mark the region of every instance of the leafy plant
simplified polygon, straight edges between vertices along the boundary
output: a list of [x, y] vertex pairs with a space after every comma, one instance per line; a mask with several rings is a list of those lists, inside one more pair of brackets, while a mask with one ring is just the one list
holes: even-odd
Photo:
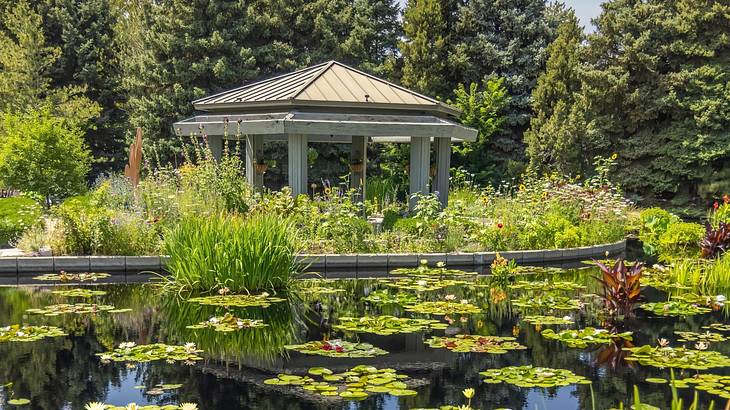
[[568, 370], [562, 369], [535, 367], [530, 365], [526, 366], [511, 366], [498, 369], [489, 369], [478, 374], [485, 376], [484, 382], [494, 384], [503, 383], [513, 384], [517, 386], [526, 388], [539, 387], [550, 387], [567, 386], [571, 384], [590, 384], [591, 382], [583, 376], [576, 375], [572, 372]]
[[403, 308], [407, 311], [417, 313], [437, 315], [460, 314], [466, 314], [481, 313], [481, 309], [465, 300], [455, 301], [443, 300], [445, 301], [427, 301], [418, 303], [414, 305], [410, 305]]
[[8, 243], [13, 241], [26, 231], [39, 223], [41, 215], [42, 208], [37, 202], [32, 199], [24, 197], [15, 197], [11, 198], [0, 198], [0, 245]]
[[131, 309], [118, 309], [111, 305], [82, 303], [78, 303], [76, 304], [61, 304], [51, 305], [41, 308], [33, 308], [25, 310], [29, 313], [34, 314], [41, 314], [45, 316], [56, 316], [64, 314], [94, 314], [103, 312], [114, 313], [123, 313], [131, 311]]
[[271, 296], [265, 292], [257, 295], [247, 294], [240, 294], [230, 295], [224, 294], [212, 296], [198, 297], [188, 299], [188, 302], [197, 303], [203, 305], [230, 307], [260, 307], [265, 308], [269, 306], [273, 303], [282, 302], [286, 301], [286, 299]]
[[682, 258], [691, 258], [699, 256], [699, 245], [704, 234], [704, 230], [700, 224], [683, 222], [676, 222], [669, 225], [664, 233], [660, 235], [656, 249], [659, 256], [660, 260], [667, 261]]
[[705, 235], [700, 242], [701, 253], [701, 257], [710, 259], [718, 257], [730, 249], [730, 223], [722, 221], [718, 223], [717, 228], [713, 228], [711, 224], [707, 223]]
[[119, 344], [118, 348], [105, 353], [97, 353], [103, 363], [107, 363], [111, 361], [118, 362], [137, 362], [139, 363], [160, 360], [182, 361], [189, 362], [203, 360], [199, 355], [203, 350], [197, 349], [195, 343], [187, 343], [184, 345], [167, 345], [162, 343], [158, 343], [146, 345], [137, 345], [133, 342], [125, 342]]
[[458, 335], [455, 337], [442, 337], [434, 336], [430, 339], [426, 340], [425, 343], [432, 348], [445, 348], [452, 351], [462, 353], [473, 352], [495, 354], [503, 354], [513, 350], [524, 350], [526, 347], [518, 343], [514, 337], [485, 336], [477, 335]]
[[632, 340], [632, 332], [613, 333], [605, 329], [599, 329], [591, 327], [587, 327], [583, 329], [574, 330], [570, 329], [557, 332], [551, 329], [544, 329], [541, 333], [545, 338], [562, 342], [570, 347], [585, 348], [592, 344], [607, 344], [612, 342], [617, 339]]
[[294, 260], [299, 249], [293, 237], [290, 223], [272, 215], [253, 215], [246, 218], [235, 216], [220, 215], [209, 217], [184, 217], [176, 227], [167, 232], [165, 239], [165, 248], [170, 259], [166, 267], [171, 273], [177, 285], [189, 289], [207, 291], [225, 287], [234, 292], [251, 291], [259, 289], [282, 289], [288, 287], [291, 279], [297, 275], [301, 268]]
[[643, 265], [639, 263], [633, 263], [629, 269], [623, 259], [618, 259], [611, 268], [597, 261], [596, 263], [602, 274], [598, 279], [602, 286], [602, 293], [601, 295], [606, 312], [613, 317], [620, 319], [632, 316], [635, 305], [642, 299], [641, 290], [641, 280], [643, 269]]
[[713, 311], [710, 308], [693, 303], [677, 300], [672, 300], [664, 302], [655, 302], [645, 303], [640, 306], [643, 309], [658, 315], [667, 316], [689, 316], [691, 315], [707, 313]]
[[660, 236], [667, 230], [670, 224], [679, 222], [679, 218], [665, 210], [658, 208], [648, 208], [640, 212], [640, 221], [639, 238], [642, 242], [644, 252], [649, 255], [653, 255], [657, 253], [657, 248]]
[[330, 357], [345, 357], [356, 358], [373, 357], [388, 354], [385, 350], [378, 348], [368, 343], [355, 343], [337, 339], [332, 340], [318, 341], [311, 341], [303, 344], [289, 345], [284, 346], [286, 349], [296, 351], [300, 353]]
[[107, 292], [99, 290], [86, 289], [80, 288], [73, 288], [75, 289], [61, 290], [55, 290], [51, 293], [57, 294], [61, 296], [68, 297], [72, 297], [91, 298], [97, 296], [102, 296], [107, 294]]
[[28, 342], [40, 340], [49, 337], [54, 337], [65, 336], [66, 334], [62, 329], [52, 326], [42, 326], [20, 325], [10, 325], [12, 326], [0, 327], [0, 342]]
[[186, 327], [189, 329], [211, 329], [217, 332], [231, 332], [237, 330], [253, 328], [258, 328], [268, 326], [263, 321], [254, 319], [245, 319], [239, 318], [227, 312], [222, 316], [216, 316], [212, 317], [206, 321], [201, 322], [195, 325], [190, 325]]
[[339, 317], [339, 324], [333, 326], [333, 329], [352, 332], [372, 333], [385, 336], [394, 334], [405, 333], [411, 333], [433, 329], [445, 329], [448, 325], [435, 320], [424, 319], [404, 318], [385, 315], [381, 316], [368, 316], [359, 318], [353, 317]]
[[730, 365], [730, 358], [716, 351], [702, 350], [694, 350], [681, 347], [675, 348], [668, 346], [658, 346], [642, 345], [644, 346], [625, 348], [632, 353], [624, 360], [635, 361], [642, 365], [663, 368], [676, 368], [700, 370], [705, 370], [718, 367], [726, 367]]

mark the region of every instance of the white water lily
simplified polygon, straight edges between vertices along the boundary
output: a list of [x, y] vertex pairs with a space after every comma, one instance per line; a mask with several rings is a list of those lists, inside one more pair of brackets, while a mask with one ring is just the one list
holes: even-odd
[[269, 295], [270, 297], [270, 294], [266, 292], [262, 292], [260, 296], [264, 298], [268, 297]]
[[569, 315], [567, 315], [562, 318], [565, 321], [572, 321], [572, 317]]
[[456, 296], [452, 294], [451, 294], [444, 296], [444, 299], [448, 301], [452, 301], [456, 299]]
[[107, 407], [107, 405], [101, 402], [90, 402], [92, 403], [87, 403], [84, 408], [86, 410], [105, 410]]
[[167, 346], [166, 348], [166, 352], [169, 353], [173, 352], [175, 350], [174, 346]]
[[16, 336], [21, 337], [25, 336], [25, 333], [21, 331], [17, 331], [16, 334]]
[[425, 280], [419, 280], [418, 282], [417, 280], [417, 285], [423, 287], [427, 286], [428, 284], [429, 283]]
[[709, 344], [705, 342], [699, 342], [695, 344], [695, 348], [698, 350], [707, 350], [709, 346]]
[[720, 294], [721, 295], [717, 295], [715, 299], [717, 304], [722, 305], [726, 302], [726, 298], [724, 295]]
[[215, 324], [219, 322], [219, 320], [215, 317], [211, 317], [209, 320], [210, 323]]
[[8, 326], [0, 328], [1, 333], [2, 332], [6, 332], [10, 330], [10, 326]]
[[196, 344], [192, 342], [188, 342], [183, 345], [184, 349], [185, 352], [189, 354], [196, 353]]
[[181, 403], [180, 406], [180, 410], [197, 410], [198, 408], [197, 404], [191, 403]]
[[244, 325], [243, 321], [239, 320], [238, 319], [236, 323], [239, 328], [242, 328]]
[[119, 344], [119, 348], [122, 349], [130, 349], [136, 346], [136, 343], [134, 342], [123, 342]]
[[463, 299], [459, 302], [462, 304], [469, 304], [469, 301], [467, 299]]
[[129, 403], [126, 407], [125, 409], [128, 410], [138, 410], [139, 408], [139, 406], [135, 403]]

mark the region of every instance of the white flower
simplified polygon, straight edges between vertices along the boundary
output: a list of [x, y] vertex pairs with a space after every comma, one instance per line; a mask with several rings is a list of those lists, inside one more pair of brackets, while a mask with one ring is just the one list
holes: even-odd
[[86, 410], [105, 410], [107, 407], [107, 405], [101, 402], [90, 402], [92, 403], [87, 403], [84, 408]]
[[25, 333], [21, 331], [17, 331], [16, 334], [16, 336], [21, 337], [25, 336]]
[[173, 352], [175, 350], [174, 346], [167, 346], [166, 348], [166, 352], [169, 353]]
[[196, 353], [197, 349], [196, 348], [196, 344], [192, 342], [188, 342], [183, 345], [185, 353], [192, 354]]
[[131, 403], [127, 405], [125, 409], [128, 410], [138, 410], [139, 408], [137, 404], [135, 403]]
[[111, 355], [107, 354], [101, 354], [100, 356], [100, 360], [104, 363], [108, 363], [111, 361], [112, 357]]
[[707, 350], [709, 346], [709, 344], [705, 342], [699, 342], [695, 344], [695, 348], [698, 350]]
[[572, 317], [568, 315], [564, 316], [562, 319], [565, 321], [572, 321]]
[[134, 342], [123, 342], [119, 344], [119, 348], [122, 349], [130, 349], [136, 346], [136, 343]]
[[418, 282], [417, 280], [417, 285], [423, 287], [427, 286], [428, 284], [429, 283], [425, 280], [419, 280]]
[[243, 321], [241, 320], [237, 320], [237, 322], [236, 323], [239, 328], [243, 327], [244, 325]]
[[463, 299], [459, 302], [462, 304], [469, 304], [469, 301], [467, 299]]
[[444, 297], [445, 300], [452, 301], [456, 299], [456, 296], [452, 294], [449, 294]]
[[726, 302], [726, 298], [724, 295], [720, 294], [721, 295], [717, 295], [715, 299], [717, 303], [722, 305], [723, 304]]
[[211, 317], [209, 320], [210, 323], [214, 324], [218, 323], [219, 319], [215, 317]]
[[8, 332], [10, 330], [10, 326], [8, 326], [0, 328], [0, 332]]
[[180, 406], [180, 410], [197, 410], [198, 408], [197, 404], [191, 403], [181, 403]]
[[269, 297], [270, 295], [270, 294], [266, 292], [262, 292], [260, 296], [263, 298]]

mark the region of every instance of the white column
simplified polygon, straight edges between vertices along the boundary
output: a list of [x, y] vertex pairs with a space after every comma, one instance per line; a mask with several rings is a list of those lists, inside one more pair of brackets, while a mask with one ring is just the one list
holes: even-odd
[[434, 138], [436, 161], [436, 174], [433, 181], [433, 192], [438, 192], [438, 196], [443, 208], [448, 205], [450, 167], [451, 151], [451, 138]]
[[367, 142], [368, 138], [363, 136], [353, 136], [352, 139], [350, 160], [351, 164], [358, 162], [363, 166], [361, 172], [351, 172], [350, 187], [360, 192], [356, 197], [356, 201], [360, 202], [364, 201], [365, 197], [367, 158]]
[[[416, 193], [429, 194], [428, 186], [430, 162], [430, 137], [411, 137], [410, 154], [410, 161], [409, 178], [410, 192], [411, 196]], [[416, 204], [414, 200], [409, 199], [409, 207], [412, 211]]]
[[246, 178], [248, 182], [255, 190], [263, 187], [263, 174], [259, 174], [256, 170], [256, 165], [259, 161], [263, 161], [263, 137], [260, 135], [246, 135], [246, 153], [245, 157], [246, 163]]
[[207, 138], [207, 142], [208, 146], [211, 151], [213, 158], [218, 162], [222, 159], [223, 143], [223, 137], [220, 135], [209, 135]]
[[288, 134], [288, 183], [292, 191], [294, 197], [301, 194], [307, 194], [308, 170], [307, 152], [308, 148], [308, 139], [306, 135], [296, 135]]

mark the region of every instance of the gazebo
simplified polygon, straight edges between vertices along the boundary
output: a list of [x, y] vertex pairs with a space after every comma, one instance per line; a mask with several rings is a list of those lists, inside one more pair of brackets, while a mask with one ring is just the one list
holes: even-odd
[[246, 177], [255, 188], [263, 186], [263, 143], [275, 141], [288, 141], [288, 183], [294, 196], [308, 192], [308, 172], [307, 151], [309, 142], [351, 143], [351, 188], [366, 190], [367, 142], [410, 143], [409, 178], [410, 193], [429, 193], [430, 159], [432, 147], [435, 154], [435, 170], [432, 191], [437, 193], [444, 207], [448, 201], [449, 171], [452, 142], [475, 141], [478, 131], [459, 124], [456, 117], [461, 113], [451, 106], [335, 61], [330, 61], [287, 74], [267, 79], [193, 101], [194, 108], [204, 113], [174, 124], [175, 134], [206, 136], [214, 156], [220, 159], [224, 139], [246, 138]]

